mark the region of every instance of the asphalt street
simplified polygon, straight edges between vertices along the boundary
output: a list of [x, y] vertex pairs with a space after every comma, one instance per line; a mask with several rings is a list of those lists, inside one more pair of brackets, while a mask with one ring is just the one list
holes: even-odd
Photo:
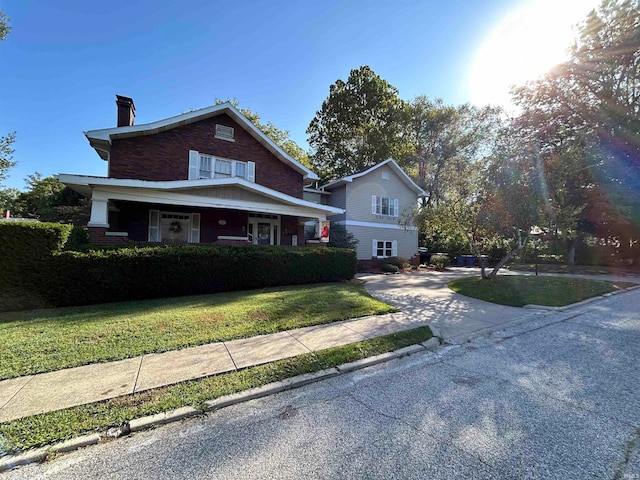
[[564, 312], [539, 315], [458, 346], [447, 347], [438, 354], [420, 353], [283, 393], [219, 410], [203, 417], [181, 422], [63, 455], [40, 465], [26, 466], [4, 474], [4, 479], [145, 479], [205, 478], [226, 479], [362, 478], [469, 479], [640, 479], [640, 313], [640, 290], [634, 290]]

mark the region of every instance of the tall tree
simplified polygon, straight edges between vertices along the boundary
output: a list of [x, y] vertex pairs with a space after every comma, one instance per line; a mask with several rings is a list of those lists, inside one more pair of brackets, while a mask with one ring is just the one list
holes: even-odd
[[53, 177], [44, 177], [37, 172], [25, 178], [27, 189], [19, 194], [13, 203], [16, 214], [29, 218], [35, 218], [43, 221], [75, 224], [79, 226], [86, 225], [89, 217], [90, 209], [90, 204], [78, 194]]
[[15, 131], [5, 136], [0, 136], [0, 182], [7, 178], [8, 170], [14, 166], [16, 162], [12, 161], [14, 150], [12, 146], [15, 140]]
[[290, 156], [307, 167], [311, 169], [311, 163], [308, 155], [306, 151], [298, 145], [295, 141], [290, 138], [290, 132], [279, 128], [271, 122], [262, 122], [260, 115], [247, 108], [240, 107], [238, 100], [234, 98], [224, 100], [216, 98], [213, 105], [218, 105], [224, 103], [230, 103], [236, 108], [249, 120]]
[[10, 20], [5, 13], [1, 10], [0, 11], [0, 41], [5, 40], [11, 29], [12, 28], [8, 25]]
[[[12, 145], [15, 140], [15, 131], [5, 136], [0, 136], [0, 182], [6, 178], [8, 170], [16, 164], [12, 160], [12, 156], [14, 152]], [[11, 29], [9, 25], [9, 19], [4, 12], [0, 10], [0, 41], [5, 40]]]
[[636, 0], [605, 0], [598, 8], [592, 11], [581, 25], [567, 61], [542, 78], [514, 91], [514, 98], [523, 110], [518, 123], [537, 137], [541, 154], [541, 165], [548, 185], [547, 206], [548, 222], [571, 239], [569, 253], [570, 262], [577, 242], [583, 234], [590, 233], [600, 237], [633, 234], [632, 224], [640, 224], [640, 2]]
[[418, 185], [430, 193], [429, 202], [436, 202], [442, 198], [453, 176], [459, 175], [466, 165], [474, 162], [487, 153], [487, 147], [493, 143], [503, 122], [502, 112], [498, 109], [490, 107], [480, 108], [467, 104], [456, 107], [444, 104], [441, 100], [430, 101], [426, 96], [418, 96], [409, 104], [406, 137], [412, 144], [414, 153], [405, 160], [403, 165], [417, 181]]
[[406, 103], [399, 98], [397, 89], [379, 76], [367, 65], [351, 71], [346, 82], [339, 79], [330, 87], [329, 94], [307, 129], [308, 140], [312, 150], [311, 161], [314, 168], [325, 181], [352, 174], [372, 166], [391, 157], [401, 161], [410, 147], [403, 135], [404, 125], [406, 118]]
[[427, 236], [462, 238], [467, 244], [469, 250], [479, 257], [483, 253], [482, 246], [497, 238], [501, 239], [509, 248], [494, 268], [489, 273], [482, 264], [482, 277], [486, 279], [494, 278], [498, 272], [511, 258], [525, 247], [531, 230], [538, 220], [541, 206], [537, 149], [514, 128], [506, 126], [487, 150], [487, 155], [472, 162], [460, 163], [458, 173], [447, 178], [447, 188], [440, 191], [440, 198], [423, 206], [418, 216], [421, 227]]

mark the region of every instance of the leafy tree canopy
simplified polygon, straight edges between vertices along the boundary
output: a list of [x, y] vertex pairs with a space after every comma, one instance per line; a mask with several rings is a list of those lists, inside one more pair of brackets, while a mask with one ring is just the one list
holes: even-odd
[[260, 115], [246, 108], [241, 108], [237, 99], [226, 99], [224, 100], [216, 98], [213, 105], [218, 105], [224, 103], [230, 103], [236, 108], [248, 119], [275, 143], [281, 148], [290, 156], [310, 169], [311, 165], [307, 152], [291, 139], [289, 131], [280, 129], [271, 122], [262, 123]]
[[547, 185], [546, 212], [550, 226], [577, 238], [583, 233], [593, 233], [602, 238], [613, 235], [633, 235], [640, 220], [640, 0], [604, 0], [599, 7], [591, 12], [580, 26], [568, 60], [540, 79], [514, 91], [514, 98], [523, 111], [516, 123], [537, 137], [541, 154], [541, 164]]
[[335, 179], [361, 171], [389, 158], [401, 161], [412, 149], [403, 135], [407, 112], [407, 104], [399, 98], [397, 89], [379, 76], [367, 65], [351, 71], [346, 82], [339, 79], [330, 87], [329, 94], [307, 129], [308, 140], [312, 149], [311, 162], [316, 172], [325, 180]]

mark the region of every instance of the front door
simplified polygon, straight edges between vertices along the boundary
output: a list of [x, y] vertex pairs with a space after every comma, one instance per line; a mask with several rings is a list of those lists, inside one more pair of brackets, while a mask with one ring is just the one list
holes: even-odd
[[161, 213], [160, 224], [161, 238], [163, 242], [187, 243], [189, 237], [190, 221], [190, 215], [186, 214], [163, 212]]
[[258, 245], [272, 245], [271, 238], [271, 223], [258, 223], [257, 240]]

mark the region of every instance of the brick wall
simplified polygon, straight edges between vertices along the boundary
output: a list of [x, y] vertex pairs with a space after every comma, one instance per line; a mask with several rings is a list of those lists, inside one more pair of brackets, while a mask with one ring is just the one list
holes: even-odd
[[[109, 176], [113, 178], [137, 179], [155, 181], [188, 180], [188, 150], [196, 150], [202, 153], [243, 161], [252, 161], [256, 163], [256, 183], [298, 198], [302, 198], [303, 180], [301, 175], [293, 170], [278, 159], [227, 115], [224, 114], [154, 134], [122, 139], [114, 139], [111, 148], [109, 167]], [[235, 131], [235, 143], [215, 138], [215, 124], [220, 124], [233, 127]]]

